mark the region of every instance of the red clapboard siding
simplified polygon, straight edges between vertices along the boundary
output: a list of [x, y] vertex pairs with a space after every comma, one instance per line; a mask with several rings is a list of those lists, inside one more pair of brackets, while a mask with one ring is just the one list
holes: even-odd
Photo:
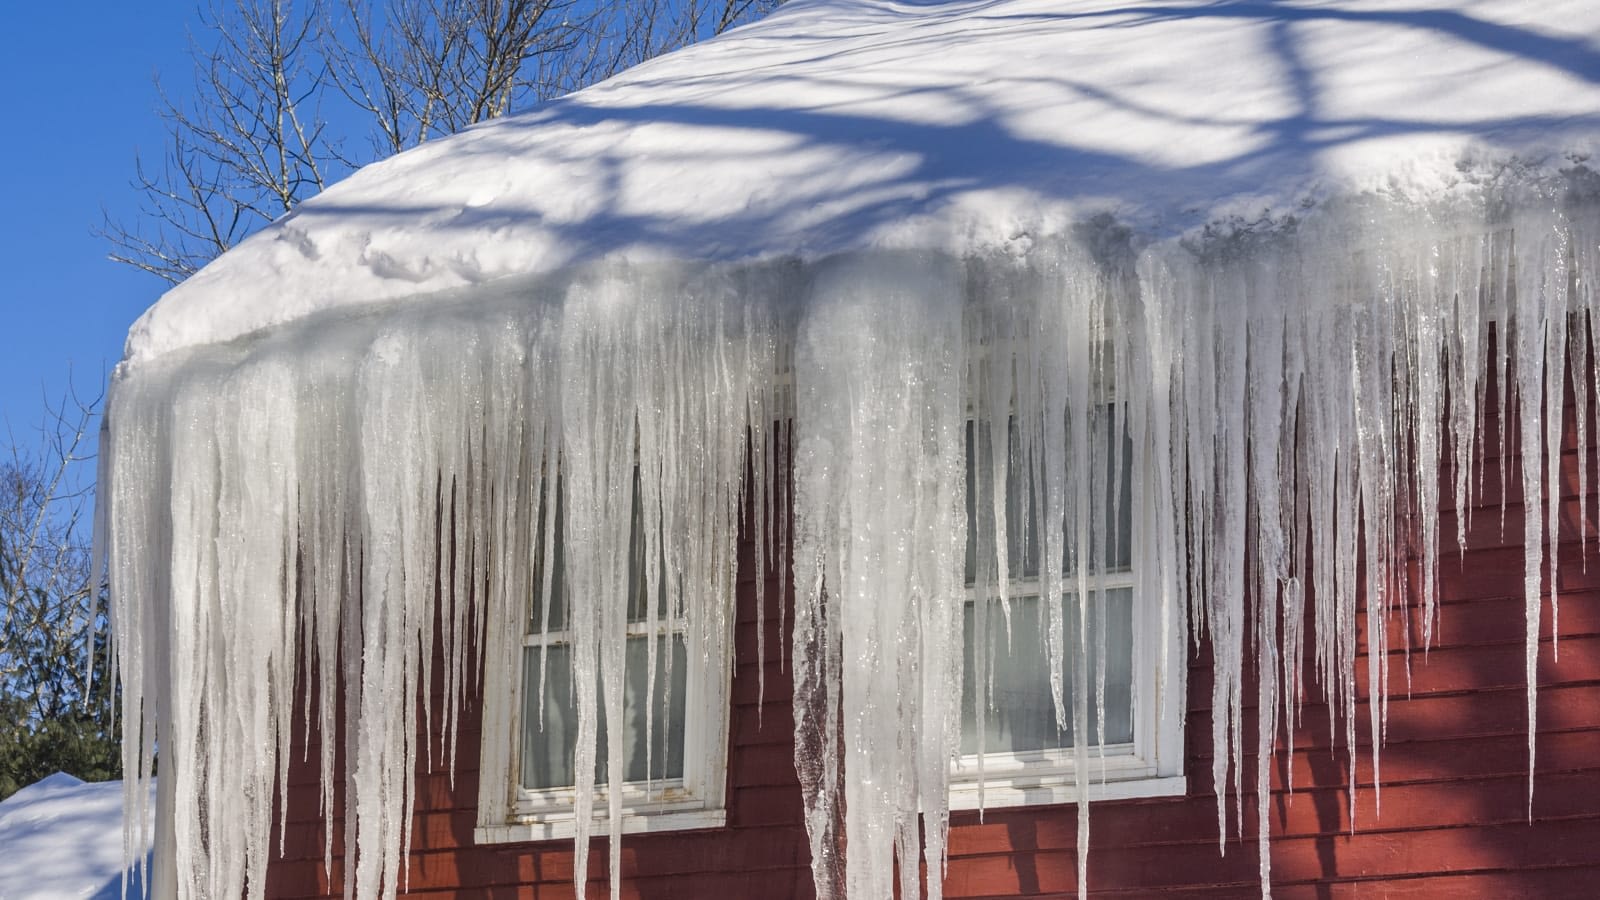
[[[1559, 626], [1545, 597], [1539, 661], [1538, 774], [1530, 815], [1527, 792], [1521, 537], [1524, 512], [1515, 428], [1507, 435], [1510, 475], [1503, 489], [1494, 423], [1483, 446], [1481, 492], [1470, 511], [1467, 551], [1457, 554], [1450, 475], [1442, 477], [1440, 619], [1429, 655], [1402, 651], [1420, 640], [1420, 611], [1413, 600], [1403, 606], [1410, 621], [1387, 620], [1391, 675], [1387, 740], [1381, 756], [1381, 788], [1374, 783], [1365, 664], [1359, 664], [1353, 831], [1344, 733], [1330, 734], [1327, 709], [1310, 683], [1291, 753], [1281, 747], [1270, 765], [1273, 892], [1279, 898], [1600, 897], [1600, 669], [1600, 545], [1595, 526], [1600, 479], [1592, 446], [1580, 457], [1570, 416], [1561, 480]], [[763, 655], [758, 659], [753, 552], [747, 540], [741, 553], [726, 828], [628, 837], [624, 839], [622, 897], [784, 900], [813, 897], [799, 791], [792, 764], [791, 678], [783, 661], [790, 635], [779, 626], [777, 582], [767, 581]], [[1243, 797], [1229, 783], [1226, 853], [1219, 853], [1217, 809], [1212, 790], [1210, 651], [1202, 644], [1190, 661], [1186, 797], [1102, 803], [1093, 809], [1089, 874], [1090, 892], [1108, 897], [1231, 898], [1258, 895], [1253, 691], [1246, 691]], [[474, 692], [461, 722], [455, 772], [420, 764], [406, 895], [414, 897], [575, 898], [569, 843], [473, 846], [480, 712]], [[1076, 881], [1076, 816], [1069, 806], [954, 814], [945, 895], [966, 900], [1072, 895]], [[322, 823], [315, 758], [290, 768], [283, 855], [269, 867], [267, 893], [273, 897], [330, 898], [343, 891], [343, 788], [336, 789], [332, 822]], [[589, 896], [607, 896], [605, 842], [597, 838], [590, 851]], [[323, 871], [323, 839], [331, 827], [335, 864]], [[1579, 466], [1590, 473], [1580, 497]]]

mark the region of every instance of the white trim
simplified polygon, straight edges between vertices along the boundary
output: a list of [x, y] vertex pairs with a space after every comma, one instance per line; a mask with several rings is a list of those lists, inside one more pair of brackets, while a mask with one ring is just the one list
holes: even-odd
[[[1030, 785], [1007, 783], [989, 783], [984, 790], [981, 805], [976, 781], [951, 785], [949, 808], [954, 811], [1069, 804], [1076, 802], [1076, 788], [1072, 784], [1057, 781], [1047, 784]], [[1149, 776], [1116, 781], [1092, 782], [1087, 791], [1090, 802], [1181, 796], [1187, 792], [1187, 778], [1180, 776]]]
[[[727, 818], [726, 810], [696, 808], [665, 811], [636, 811], [623, 814], [621, 831], [625, 834], [636, 834], [683, 830], [699, 830], [725, 827]], [[557, 819], [534, 819], [510, 822], [502, 825], [478, 825], [474, 830], [474, 843], [479, 844], [515, 843], [573, 839], [576, 835], [576, 819], [570, 816]], [[602, 835], [608, 832], [607, 818], [598, 817], [593, 820], [591, 834]]]

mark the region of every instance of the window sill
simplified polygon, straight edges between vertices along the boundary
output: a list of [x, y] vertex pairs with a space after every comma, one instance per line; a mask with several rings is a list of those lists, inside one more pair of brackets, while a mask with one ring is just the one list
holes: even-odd
[[[1015, 779], [1001, 777], [990, 780], [983, 790], [982, 809], [989, 810], [1011, 807], [1071, 804], [1077, 800], [1077, 787], [1069, 780], [1052, 779], [1041, 784], [1039, 778]], [[1169, 776], [1151, 776], [1108, 781], [1095, 780], [1087, 787], [1090, 802], [1181, 796], [1187, 792], [1186, 776], [1181, 775]], [[980, 810], [978, 783], [973, 782], [951, 784], [949, 809], [953, 810]]]
[[[642, 814], [624, 812], [621, 828], [623, 834], [639, 834], [671, 831], [719, 828], [726, 826], [727, 815], [725, 809], [692, 809]], [[474, 840], [476, 844], [522, 843], [565, 839], [569, 840], [576, 836], [576, 820], [569, 817], [510, 822], [504, 825], [478, 826], [474, 829]], [[607, 833], [607, 821], [603, 816], [593, 819], [592, 834], [602, 835]]]

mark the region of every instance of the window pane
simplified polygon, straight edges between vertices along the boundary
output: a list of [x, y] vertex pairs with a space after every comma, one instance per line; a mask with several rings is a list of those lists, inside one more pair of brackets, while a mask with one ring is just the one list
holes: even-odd
[[[627, 640], [627, 674], [624, 687], [625, 753], [626, 781], [641, 782], [649, 779], [680, 778], [683, 774], [687, 651], [681, 633], [667, 642], [658, 642], [652, 742], [655, 747], [646, 759], [646, 700], [647, 638], [638, 637]], [[529, 789], [569, 787], [575, 783], [575, 747], [577, 735], [576, 703], [572, 688], [570, 646], [554, 645], [546, 649], [543, 722], [541, 726], [537, 696], [539, 681], [539, 647], [524, 649], [524, 699], [522, 737], [522, 785]], [[608, 777], [606, 761], [607, 736], [602, 716], [597, 747], [597, 786], [606, 783]]]
[[[992, 557], [995, 531], [993, 469], [996, 451], [1008, 454], [1004, 502], [1007, 530], [1008, 575], [1012, 580], [1039, 576], [1039, 514], [1027, 459], [1018, 446], [1017, 428], [1010, 427], [1006, 449], [993, 447], [987, 422], [969, 422], [967, 430], [967, 480], [966, 509], [967, 517], [966, 580], [969, 585], [978, 583], [980, 551]], [[1109, 572], [1131, 568], [1132, 519], [1131, 474], [1132, 443], [1118, 422], [1114, 408], [1105, 413], [1106, 437], [1095, 464], [1103, 466], [1104, 494], [1091, 501], [1095, 503], [1090, 525], [1095, 528], [1103, 567]], [[1076, 528], [1065, 522], [1063, 538], [1063, 564], [1070, 567]], [[1120, 447], [1113, 445], [1112, 435], [1121, 435]]]
[[572, 687], [570, 646], [557, 645], [544, 648], [544, 682], [542, 719], [537, 697], [540, 674], [540, 647], [527, 647], [524, 652], [524, 704], [522, 712], [522, 785], [531, 789], [574, 785], [574, 749], [577, 731], [577, 720]]
[[[985, 752], [1019, 752], [1072, 747], [1073, 739], [1070, 718], [1072, 663], [1078, 644], [1076, 617], [1069, 606], [1067, 617], [1065, 684], [1069, 721], [1066, 730], [1057, 730], [1048, 679], [1048, 659], [1046, 653], [1047, 611], [1037, 596], [1011, 600], [1011, 643], [1007, 647], [1004, 620], [996, 605], [989, 614], [989, 656], [992, 703], [987, 705]], [[1128, 587], [1105, 591], [1105, 637], [1107, 654], [1105, 678], [1106, 744], [1126, 743], [1132, 741], [1132, 591]], [[974, 611], [971, 603], [967, 605], [964, 624], [965, 654], [962, 703], [962, 754], [978, 753], [976, 705], [977, 681], [973, 669]], [[1097, 604], [1091, 601], [1091, 654], [1088, 662], [1091, 741], [1099, 718], [1094, 704], [1097, 654], [1093, 644], [1093, 628], [1098, 622]]]
[[[993, 556], [995, 530], [993, 469], [996, 452], [1009, 454], [1004, 500], [1009, 578], [1032, 577], [1038, 574], [1037, 531], [1037, 512], [1030, 492], [1023, 489], [1027, 482], [1026, 470], [1017, 452], [1017, 431], [1011, 426], [1007, 448], [995, 448], [989, 432], [988, 423], [969, 422], [967, 430], [966, 512], [968, 524], [965, 568], [967, 584], [975, 584], [979, 580], [978, 565], [980, 545], [985, 555]], [[993, 570], [984, 579], [993, 582]]]
[[[675, 633], [668, 642], [657, 640], [654, 708], [650, 751], [647, 758], [646, 719], [647, 690], [647, 638], [634, 638], [627, 642], [627, 676], [624, 694], [625, 746], [625, 781], [634, 782], [665, 778], [681, 778], [684, 770], [684, 747], [688, 661], [684, 636]], [[602, 724], [599, 743], [600, 753], [597, 782], [608, 781], [605, 759], [606, 735]]]
[[[564, 500], [561, 481], [558, 477], [554, 499], [547, 491], [538, 510], [531, 588], [533, 595], [530, 600], [528, 634], [537, 634], [546, 632], [544, 581], [545, 513], [544, 503], [556, 502], [554, 523], [555, 538], [552, 545], [550, 598], [561, 598], [565, 596], [563, 543], [560, 537], [564, 527]], [[548, 631], [555, 634], [566, 629], [566, 605], [558, 599], [551, 603], [548, 613]]]
[[[566, 629], [566, 607], [560, 600], [550, 603], [548, 628], [545, 619], [544, 577], [541, 554], [544, 545], [543, 510], [541, 506], [536, 538], [536, 551], [527, 630], [528, 634], [559, 633]], [[628, 622], [643, 623], [647, 613], [645, 597], [648, 587], [644, 574], [644, 544], [641, 534], [642, 515], [636, 470], [632, 507], [633, 522], [630, 534], [630, 568]], [[557, 538], [552, 545], [550, 598], [565, 597], [563, 543], [560, 536], [564, 527], [564, 497], [558, 477], [555, 501], [557, 505], [554, 526]], [[667, 617], [665, 584], [658, 592], [657, 620]], [[658, 561], [657, 578], [663, 581], [666, 577], [664, 561]], [[542, 502], [550, 502], [548, 495]]]
[[[649, 587], [645, 567], [645, 550], [643, 534], [643, 512], [640, 501], [638, 474], [636, 469], [633, 502], [633, 521], [629, 543], [630, 565], [629, 598], [627, 614], [629, 623], [643, 623], [648, 611], [646, 599]], [[658, 584], [655, 615], [658, 621], [666, 619], [667, 577], [665, 561], [658, 552], [655, 567]]]

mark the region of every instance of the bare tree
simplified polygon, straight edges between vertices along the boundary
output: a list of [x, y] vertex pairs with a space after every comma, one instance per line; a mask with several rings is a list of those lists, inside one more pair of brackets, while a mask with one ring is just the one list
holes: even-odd
[[601, 79], [659, 55], [721, 33], [734, 26], [766, 14], [778, 4], [772, 0], [634, 0], [605, 7], [603, 11], [607, 18], [600, 31], [611, 37], [605, 43], [611, 50], [597, 70]]
[[326, 51], [342, 93], [373, 119], [375, 152], [385, 155], [506, 113], [516, 103], [561, 92], [562, 79], [553, 77], [548, 67], [573, 62], [598, 16], [593, 10], [579, 15], [572, 0], [395, 0], [374, 11], [358, 0], [345, 0], [349, 42], [331, 34]]
[[100, 231], [112, 244], [110, 257], [176, 284], [239, 241], [360, 165], [601, 80], [633, 64], [713, 34], [768, 11], [778, 0], [390, 0], [383, 2], [305, 0], [214, 0], [201, 22], [203, 39], [190, 39], [195, 81], [193, 93], [180, 102], [163, 93], [168, 144], [157, 167], [136, 159], [134, 186], [144, 197], [139, 217], [130, 225], [107, 218]]
[[90, 703], [92, 659], [105, 660], [105, 633], [98, 611], [102, 586], [91, 570], [90, 547], [83, 520], [91, 499], [87, 449], [97, 404], [83, 403], [70, 395], [48, 411], [46, 423], [33, 440], [21, 440], [12, 432], [0, 463], [0, 798], [52, 771], [69, 770], [83, 778], [116, 776], [114, 711], [108, 703]]
[[[53, 649], [62, 655], [80, 640], [93, 615], [89, 555], [82, 522], [91, 490], [80, 478], [89, 429], [95, 418], [94, 405], [68, 400], [48, 411], [48, 420], [32, 450], [9, 433], [9, 453], [0, 462], [0, 684], [11, 684], [19, 672], [18, 654], [13, 651], [17, 635], [33, 632], [49, 633]], [[47, 707], [53, 701], [40, 700]]]
[[325, 30], [325, 55], [344, 96], [373, 120], [375, 152], [385, 155], [578, 89], [652, 57], [703, 39], [771, 9], [776, 0], [630, 0], [626, 2], [581, 3], [576, 0], [392, 0], [375, 10], [360, 0], [344, 0], [345, 20]]
[[324, 16], [316, 0], [297, 8], [288, 0], [216, 0], [200, 21], [206, 41], [190, 36], [195, 88], [185, 101], [174, 100], [164, 90], [162, 116], [170, 141], [157, 169], [137, 159], [134, 186], [145, 196], [139, 219], [131, 226], [107, 220], [102, 231], [112, 244], [111, 258], [177, 283], [251, 233], [324, 188], [339, 166], [324, 136], [326, 125], [319, 108], [330, 74], [319, 52]]

